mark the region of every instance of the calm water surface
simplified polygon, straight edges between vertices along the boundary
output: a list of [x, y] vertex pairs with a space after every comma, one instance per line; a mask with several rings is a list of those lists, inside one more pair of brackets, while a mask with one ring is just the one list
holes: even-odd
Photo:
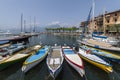
[[[50, 77], [47, 67], [45, 59], [44, 61], [43, 61], [39, 64], [33, 68], [28, 72], [25, 74], [21, 71], [21, 67], [23, 62], [20, 62], [16, 64], [9, 67], [3, 71], [0, 72], [0, 80], [54, 80]], [[73, 36], [63, 35], [65, 36], [61, 35], [43, 34], [44, 35], [34, 36], [29, 39], [29, 43], [26, 44], [29, 46], [30, 46], [38, 44], [39, 44], [41, 41], [43, 45], [54, 45], [55, 43], [59, 45], [62, 45], [66, 44], [70, 46], [74, 46], [78, 45], [77, 41], [76, 41], [78, 38], [78, 36]], [[120, 77], [120, 64], [112, 62], [109, 62], [113, 65], [114, 73], [110, 74], [108, 74], [100, 69], [84, 61], [85, 70], [86, 74], [88, 80], [120, 80], [119, 75]], [[68, 65], [66, 61], [64, 61], [63, 69], [62, 70], [60, 74], [57, 78], [56, 80], [81, 80], [81, 78], [79, 74], [70, 66]]]

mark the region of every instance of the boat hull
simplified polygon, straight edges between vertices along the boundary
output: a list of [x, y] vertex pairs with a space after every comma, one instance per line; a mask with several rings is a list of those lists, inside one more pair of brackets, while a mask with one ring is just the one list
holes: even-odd
[[23, 64], [22, 70], [25, 74], [27, 72], [32, 68], [38, 64], [46, 58], [47, 54], [44, 55], [44, 56], [33, 62], [29, 64]]
[[103, 50], [111, 51], [114, 52], [112, 51], [116, 52], [120, 52], [120, 48], [118, 47], [105, 47], [97, 45], [91, 44], [85, 41], [78, 40], [79, 43], [82, 44], [95, 48]]
[[101, 58], [105, 59], [106, 61], [106, 58], [109, 60], [113, 61], [117, 63], [120, 63], [120, 59], [113, 58], [111, 57], [103, 56], [96, 54], [94, 54], [100, 57]]
[[[63, 61], [64, 61], [63, 54], [62, 54], [62, 49], [61, 46], [53, 46], [53, 47], [52, 46], [48, 54], [46, 63], [47, 63], [48, 68], [50, 74], [54, 80], [59, 74], [61, 71], [63, 66]], [[53, 60], [53, 63], [52, 60]], [[53, 68], [53, 67], [55, 67]], [[54, 66], [53, 66], [54, 65]]]
[[97, 67], [98, 67], [108, 73], [112, 72], [110, 71], [108, 70], [112, 70], [112, 67], [110, 66], [106, 66], [97, 62], [91, 60], [85, 57], [80, 54], [77, 54], [84, 59], [86, 61], [96, 66]]
[[49, 48], [49, 46], [45, 46], [43, 47], [38, 49], [38, 51], [34, 53], [34, 54], [27, 58], [25, 62], [24, 62], [22, 67], [22, 71], [25, 73], [38, 64], [45, 59], [48, 54]]
[[68, 63], [68, 64], [74, 68], [81, 76], [82, 77], [85, 75], [82, 73], [85, 73], [84, 70], [76, 65], [74, 65], [76, 64], [71, 62], [71, 60], [70, 62], [66, 56], [65, 59]]
[[23, 61], [30, 55], [28, 55], [24, 57], [19, 59], [7, 62], [0, 63], [0, 71], [4, 70], [5, 69], [11, 65], [12, 65], [18, 62]]
[[61, 65], [55, 72], [49, 69], [50, 75], [53, 76], [51, 77], [55, 79], [60, 73], [62, 69], [63, 63]]
[[120, 63], [120, 56], [116, 54], [114, 54], [110, 52], [102, 50], [101, 50], [94, 48], [86, 46], [80, 46], [84, 49], [87, 50], [91, 50], [94, 55], [95, 53], [95, 55], [100, 57], [101, 58], [105, 59], [106, 58], [110, 60], [115, 62]]

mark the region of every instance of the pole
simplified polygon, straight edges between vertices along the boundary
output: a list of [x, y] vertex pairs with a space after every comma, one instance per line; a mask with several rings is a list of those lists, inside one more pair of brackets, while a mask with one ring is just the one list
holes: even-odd
[[23, 12], [21, 15], [21, 32], [24, 30], [22, 29], [23, 27]]
[[92, 0], [92, 18], [93, 16], [92, 21], [92, 33], [94, 30], [94, 14], [95, 4], [94, 0]]
[[26, 32], [26, 20], [24, 20], [24, 32]]

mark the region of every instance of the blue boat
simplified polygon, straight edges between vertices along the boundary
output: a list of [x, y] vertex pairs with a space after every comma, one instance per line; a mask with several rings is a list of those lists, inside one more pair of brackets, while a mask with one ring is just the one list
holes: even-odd
[[0, 45], [4, 44], [9, 43], [9, 40], [2, 40], [4, 41], [0, 41]]
[[101, 50], [94, 48], [86, 46], [80, 46], [84, 49], [87, 50], [91, 50], [93, 54], [94, 54], [102, 58], [106, 58], [113, 61], [120, 63], [120, 56], [116, 54], [113, 54], [113, 53], [102, 50]]
[[50, 48], [49, 46], [44, 46], [34, 54], [27, 58], [23, 64], [22, 69], [22, 71], [26, 73], [28, 71], [35, 66], [45, 59], [48, 54], [48, 52]]

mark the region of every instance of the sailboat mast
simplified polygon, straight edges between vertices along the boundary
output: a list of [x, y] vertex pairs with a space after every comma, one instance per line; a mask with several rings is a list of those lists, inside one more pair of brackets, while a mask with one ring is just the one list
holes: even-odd
[[94, 14], [95, 4], [94, 0], [92, 0], [92, 32], [94, 29]]
[[105, 36], [106, 32], [105, 21], [105, 10], [104, 8], [103, 15], [103, 22], [104, 34]]
[[33, 32], [35, 32], [35, 26], [36, 18], [34, 16], [34, 28]]
[[23, 14], [21, 14], [21, 33], [23, 30]]
[[24, 32], [26, 32], [26, 20], [24, 20]]
[[30, 17], [30, 34], [32, 32], [32, 28], [31, 21], [31, 15]]

